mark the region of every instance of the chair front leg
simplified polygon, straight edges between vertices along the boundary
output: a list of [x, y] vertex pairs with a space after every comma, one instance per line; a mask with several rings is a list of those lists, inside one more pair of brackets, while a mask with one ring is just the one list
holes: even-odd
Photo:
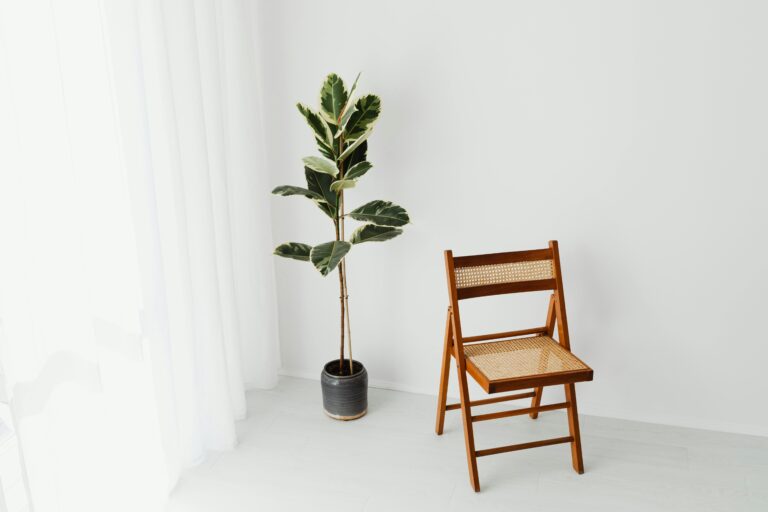
[[477, 467], [476, 454], [474, 441], [473, 426], [466, 374], [461, 367], [461, 363], [457, 363], [458, 368], [462, 418], [465, 436], [465, 440], [470, 483], [475, 492], [479, 492], [480, 488], [479, 477]]
[[576, 396], [575, 389], [575, 384], [567, 384], [564, 386], [566, 401], [570, 404], [567, 410], [570, 435], [573, 439], [571, 443], [572, 459], [573, 469], [580, 474], [584, 473], [580, 434]]

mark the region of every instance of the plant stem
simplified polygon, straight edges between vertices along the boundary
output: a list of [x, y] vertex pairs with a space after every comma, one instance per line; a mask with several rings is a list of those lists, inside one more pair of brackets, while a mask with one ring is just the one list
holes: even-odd
[[[345, 314], [345, 301], [344, 297], [345, 293], [344, 286], [344, 281], [343, 266], [339, 264], [338, 271], [339, 275], [340, 297], [340, 345], [339, 368], [339, 374], [343, 375], [344, 347]], [[339, 241], [340, 239], [339, 222], [337, 221], [335, 226], [336, 232], [336, 240]]]
[[[339, 264], [339, 273], [341, 297], [341, 342], [340, 374], [343, 374], [344, 335], [345, 313], [346, 317], [347, 336], [349, 341], [349, 374], [353, 375], [353, 363], [351, 339], [351, 329], [349, 319], [348, 292], [346, 274], [346, 260], [344, 257]], [[339, 209], [337, 210], [336, 231], [337, 240], [345, 240], [345, 228], [344, 191], [342, 188], [339, 193]], [[339, 154], [343, 153], [344, 141], [344, 136], [342, 133], [339, 138]], [[339, 166], [339, 179], [344, 179], [344, 164], [342, 161]], [[341, 119], [343, 115], [343, 110], [337, 119], [338, 130], [342, 130]]]
[[354, 373], [353, 372], [353, 364], [352, 343], [351, 328], [349, 306], [349, 295], [347, 281], [347, 270], [346, 261], [344, 261], [344, 282], [345, 292], [344, 296], [345, 296], [347, 336], [350, 362], [349, 361], [350, 370], [350, 374]]
[[[347, 281], [346, 258], [343, 258], [339, 265], [342, 270], [343, 290], [344, 303], [343, 308], [346, 313], [347, 336], [349, 347], [349, 363], [350, 375], [353, 375], [353, 365], [351, 332], [351, 328], [349, 320], [348, 292]], [[342, 188], [340, 195], [340, 215], [339, 219], [340, 225], [341, 238], [345, 239], [344, 205], [344, 192]], [[341, 174], [343, 179], [343, 169]]]

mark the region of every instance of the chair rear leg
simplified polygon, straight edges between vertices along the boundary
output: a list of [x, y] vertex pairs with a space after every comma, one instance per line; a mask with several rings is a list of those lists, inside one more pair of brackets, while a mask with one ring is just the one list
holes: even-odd
[[[534, 389], [535, 395], [532, 399], [531, 408], [535, 408], [539, 407], [541, 402], [543, 391], [543, 387], [538, 387]], [[537, 419], [538, 415], [538, 411], [532, 411], [529, 415], [531, 419]]]
[[570, 435], [574, 439], [571, 443], [572, 461], [573, 469], [580, 474], [584, 473], [579, 424], [578, 419], [578, 413], [575, 389], [575, 384], [567, 384], [564, 386], [566, 399], [570, 404], [567, 410]]
[[443, 431], [446, 408], [448, 383], [449, 381], [451, 352], [452, 348], [451, 312], [449, 308], [446, 321], [444, 347], [438, 396], [436, 423], [435, 431], [437, 435], [442, 435]]

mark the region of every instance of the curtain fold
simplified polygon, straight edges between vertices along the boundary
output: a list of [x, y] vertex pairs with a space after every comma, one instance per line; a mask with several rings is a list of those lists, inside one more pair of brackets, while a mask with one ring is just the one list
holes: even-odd
[[252, 5], [242, 0], [77, 0], [65, 3], [32, 0], [0, 3], [0, 122], [3, 134], [0, 209], [3, 245], [0, 257], [0, 355], [34, 510], [115, 510], [115, 503], [127, 510], [156, 510], [184, 468], [201, 461], [207, 451], [232, 448], [236, 443], [235, 421], [246, 416], [245, 388], [273, 386], [277, 381], [278, 356], [267, 180], [259, 112], [258, 57], [249, 33]]

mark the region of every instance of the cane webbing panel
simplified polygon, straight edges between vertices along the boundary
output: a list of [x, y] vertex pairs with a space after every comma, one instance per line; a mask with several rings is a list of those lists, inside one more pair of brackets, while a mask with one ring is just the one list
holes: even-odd
[[518, 262], [455, 268], [456, 285], [457, 289], [488, 285], [518, 282], [550, 279], [554, 278], [552, 260], [535, 260]]
[[551, 338], [547, 336], [532, 337], [469, 345], [464, 346], [465, 355], [474, 365], [490, 381], [549, 374], [568, 371], [589, 370], [587, 366]]

